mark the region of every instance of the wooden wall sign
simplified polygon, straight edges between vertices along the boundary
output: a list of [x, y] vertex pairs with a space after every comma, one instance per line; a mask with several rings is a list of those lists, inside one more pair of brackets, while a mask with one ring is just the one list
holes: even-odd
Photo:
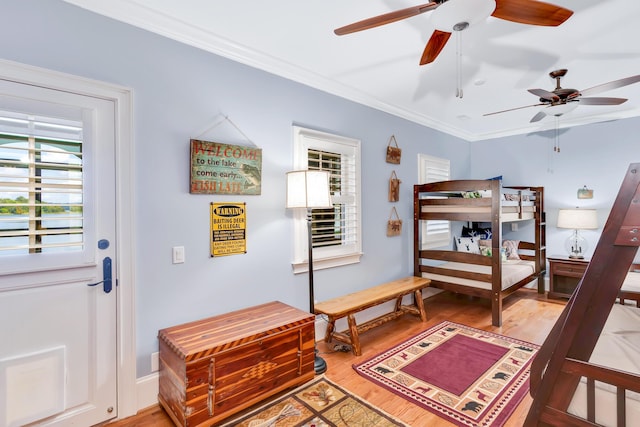
[[211, 203], [210, 217], [211, 255], [212, 257], [223, 256], [246, 253], [246, 203]]
[[191, 139], [191, 166], [190, 193], [199, 194], [226, 194], [261, 195], [261, 183], [262, 149], [254, 147], [234, 145]]
[[[388, 143], [386, 151], [386, 162], [394, 164], [400, 164], [401, 160], [401, 150], [398, 145], [394, 135], [392, 135]], [[395, 146], [392, 145], [392, 141], [393, 143]]]

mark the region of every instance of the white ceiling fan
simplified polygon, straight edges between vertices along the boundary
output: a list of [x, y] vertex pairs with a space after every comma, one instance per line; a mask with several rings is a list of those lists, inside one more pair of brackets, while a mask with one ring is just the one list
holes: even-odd
[[409, 18], [433, 10], [433, 21], [436, 29], [432, 34], [424, 50], [420, 60], [420, 66], [433, 62], [444, 48], [452, 33], [461, 31], [491, 16], [508, 21], [530, 25], [545, 26], [557, 26], [563, 23], [572, 15], [573, 11], [554, 5], [534, 0], [435, 0], [428, 3], [399, 10], [363, 20], [335, 29], [334, 33], [340, 36], [376, 27]]

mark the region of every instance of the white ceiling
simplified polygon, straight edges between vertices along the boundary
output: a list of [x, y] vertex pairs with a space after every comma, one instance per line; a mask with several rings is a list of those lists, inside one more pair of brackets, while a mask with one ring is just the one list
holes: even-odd
[[[334, 29], [363, 19], [428, 2], [424, 0], [119, 0], [64, 0], [70, 3], [234, 60], [422, 124], [470, 141], [533, 132], [555, 128], [557, 119], [551, 115], [534, 124], [529, 121], [542, 107], [532, 107], [489, 116], [483, 114], [539, 103], [539, 99], [526, 90], [534, 87], [552, 91], [556, 83], [548, 73], [561, 67], [569, 70], [561, 83], [562, 87], [583, 90], [606, 82], [640, 74], [640, 1], [634, 0], [546, 0], [550, 3], [575, 11], [560, 27], [540, 27], [515, 23], [491, 17], [459, 33], [454, 34], [433, 64], [418, 66], [423, 49], [434, 29], [432, 21], [433, 11], [383, 26], [343, 36], [335, 36]], [[582, 106], [560, 117], [558, 126], [563, 127], [636, 116], [640, 115], [640, 82], [632, 85], [602, 93], [596, 96], [629, 98], [626, 103], [616, 106]], [[456, 34], [460, 34], [462, 98], [456, 98]]]

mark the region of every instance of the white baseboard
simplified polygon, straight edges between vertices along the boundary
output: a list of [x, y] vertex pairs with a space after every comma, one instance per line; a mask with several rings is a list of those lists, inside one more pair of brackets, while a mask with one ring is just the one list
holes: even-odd
[[158, 404], [159, 380], [159, 372], [155, 372], [142, 378], [137, 379], [136, 383], [137, 409], [137, 413], [139, 411]]

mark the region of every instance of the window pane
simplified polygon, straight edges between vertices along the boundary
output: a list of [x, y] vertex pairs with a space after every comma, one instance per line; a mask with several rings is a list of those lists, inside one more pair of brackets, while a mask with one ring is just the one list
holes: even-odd
[[[431, 249], [451, 244], [450, 222], [446, 220], [429, 220], [421, 222], [421, 229], [423, 246], [422, 249]], [[426, 183], [449, 180], [450, 176], [450, 160], [419, 154], [420, 164], [420, 179], [421, 183]]]
[[81, 123], [54, 119], [49, 120], [38, 117], [22, 117], [17, 113], [0, 112], [0, 256], [46, 252], [79, 251], [83, 249], [83, 221], [82, 129]]
[[[334, 204], [334, 208], [330, 209], [312, 209], [312, 225], [313, 247], [337, 245], [341, 244], [344, 227], [344, 222], [342, 219], [342, 209], [340, 204]], [[330, 172], [330, 192], [332, 196], [341, 192], [341, 155], [337, 153], [331, 153], [322, 151], [308, 150], [308, 170], [321, 170]]]

